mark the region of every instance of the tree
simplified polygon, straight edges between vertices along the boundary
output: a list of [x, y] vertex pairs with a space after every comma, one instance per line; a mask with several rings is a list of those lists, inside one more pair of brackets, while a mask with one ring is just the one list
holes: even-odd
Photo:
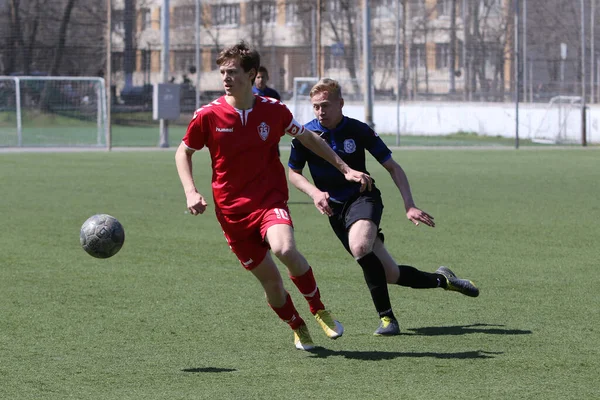
[[[93, 0], [77, 0], [77, 7], [73, 4], [67, 21], [65, 12], [69, 6], [69, 0], [30, 0], [25, 2], [20, 0], [7, 0], [8, 8], [0, 8], [0, 58], [2, 73], [7, 75], [14, 73], [27, 74], [38, 73], [49, 74], [57, 60], [60, 65], [53, 70], [58, 74], [93, 74], [98, 70], [97, 63], [105, 57], [102, 44], [106, 21], [104, 5]], [[63, 41], [62, 50], [58, 51], [62, 39]]]
[[[469, 39], [470, 70], [468, 74], [470, 79], [469, 88], [472, 93], [480, 92], [480, 97], [489, 100], [503, 100], [504, 92], [504, 67], [505, 61], [509, 56], [505, 52], [511, 50], [511, 46], [507, 45], [507, 40], [512, 37], [509, 32], [511, 25], [511, 14], [502, 11], [502, 2], [495, 0], [483, 0], [481, 1], [469, 2], [470, 7], [468, 11], [470, 15], [471, 31], [468, 35]], [[494, 67], [490, 74], [487, 70], [488, 64]]]
[[59, 32], [57, 39], [57, 43], [54, 58], [52, 65], [50, 69], [49, 75], [53, 76], [58, 74], [65, 46], [69, 24], [74, 5], [76, 0], [68, 0], [66, 5], [64, 11], [61, 21]]
[[123, 68], [125, 75], [125, 87], [129, 87], [133, 85], [133, 74], [135, 67], [135, 63], [136, 51], [134, 45], [134, 34], [136, 26], [135, 21], [135, 0], [124, 0], [125, 7], [124, 10], [124, 47]]
[[456, 0], [451, 0], [450, 33], [449, 66], [450, 89], [449, 90], [450, 94], [455, 92], [455, 79], [456, 73], [455, 69], [456, 63], [456, 18], [456, 9], [457, 7]]
[[[355, 0], [340, 0], [327, 3], [329, 7], [326, 13], [326, 22], [331, 41], [343, 45], [343, 57], [346, 68], [352, 81], [353, 89], [355, 93], [360, 93], [360, 89], [357, 78], [358, 74], [357, 61], [357, 39], [356, 35], [359, 31], [357, 24], [358, 15], [356, 11], [361, 9]], [[335, 9], [336, 5], [340, 9]]]
[[[33, 62], [33, 53], [39, 25], [41, 12], [41, 2], [37, 0], [24, 6], [21, 5], [20, 0], [9, 0], [10, 25], [10, 29], [8, 33], [8, 52], [7, 57], [9, 61], [4, 74], [9, 74], [16, 71], [17, 68], [22, 68], [22, 73], [26, 75], [30, 75]], [[29, 33], [25, 41], [26, 32], [24, 28], [26, 25], [29, 29]], [[21, 60], [20, 66], [19, 66], [17, 55], [19, 55]]]
[[[66, 5], [64, 11], [60, 26], [56, 49], [53, 62], [49, 72], [50, 76], [58, 75], [66, 40], [68, 26], [72, 11], [76, 0], [68, 0]], [[41, 94], [40, 109], [44, 111], [50, 111], [50, 94], [52, 89], [49, 87], [52, 83], [46, 82]]]

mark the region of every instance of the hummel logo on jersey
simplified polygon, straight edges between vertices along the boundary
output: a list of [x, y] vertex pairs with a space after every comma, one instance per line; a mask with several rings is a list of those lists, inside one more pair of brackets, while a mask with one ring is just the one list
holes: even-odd
[[253, 261], [253, 260], [251, 257], [250, 259], [244, 262], [241, 263], [245, 266], [246, 266], [250, 265]]
[[218, 132], [233, 132], [233, 128], [221, 128], [217, 127], [216, 130]]

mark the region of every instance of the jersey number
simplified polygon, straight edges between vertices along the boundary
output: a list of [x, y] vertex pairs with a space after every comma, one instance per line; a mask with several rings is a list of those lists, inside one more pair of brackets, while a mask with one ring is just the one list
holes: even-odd
[[284, 209], [275, 208], [274, 211], [276, 215], [277, 218], [280, 219], [290, 220], [289, 213]]

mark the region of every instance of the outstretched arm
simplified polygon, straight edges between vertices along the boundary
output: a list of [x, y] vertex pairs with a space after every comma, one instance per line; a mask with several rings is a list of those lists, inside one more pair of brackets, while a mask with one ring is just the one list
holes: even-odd
[[417, 226], [421, 222], [431, 227], [435, 227], [434, 217], [422, 210], [421, 210], [415, 206], [407, 176], [401, 166], [391, 157], [382, 164], [390, 174], [394, 182], [398, 188], [403, 199], [407, 218]]
[[289, 181], [298, 189], [312, 198], [315, 206], [323, 215], [331, 216], [333, 213], [329, 205], [329, 193], [321, 191], [308, 180], [302, 173], [302, 169], [296, 169], [288, 168], [288, 173]]
[[182, 142], [176, 151], [175, 158], [178, 174], [186, 196], [187, 206], [189, 212], [193, 215], [202, 214], [208, 205], [202, 195], [198, 193], [193, 179], [192, 166], [192, 156], [195, 150], [188, 149]]
[[371, 190], [372, 181], [371, 177], [367, 174], [350, 168], [329, 146], [319, 135], [305, 128], [304, 134], [295, 137], [303, 144], [303, 145], [316, 154], [327, 161], [344, 174], [346, 180], [361, 183], [360, 191], [362, 192], [366, 189]]

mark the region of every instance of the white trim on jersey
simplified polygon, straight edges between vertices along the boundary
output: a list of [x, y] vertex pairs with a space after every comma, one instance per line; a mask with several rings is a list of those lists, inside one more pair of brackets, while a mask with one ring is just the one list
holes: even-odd
[[253, 108], [252, 108], [245, 110], [234, 108], [238, 113], [240, 115], [242, 124], [244, 127], [247, 123], [248, 117], [250, 112], [252, 112]]
[[301, 136], [305, 131], [305, 129], [303, 125], [299, 123], [293, 118], [289, 125], [285, 130], [284, 132], [289, 135], [293, 137]]
[[195, 149], [191, 147], [190, 147], [185, 143], [186, 142], [182, 140], [183, 145], [188, 149], [191, 150], [196, 151], [200, 151], [199, 149]]
[[257, 95], [257, 97], [261, 98], [261, 102], [264, 103], [269, 102], [274, 104], [279, 103], [283, 104], [281, 101], [271, 97], [265, 96], [261, 96]]

